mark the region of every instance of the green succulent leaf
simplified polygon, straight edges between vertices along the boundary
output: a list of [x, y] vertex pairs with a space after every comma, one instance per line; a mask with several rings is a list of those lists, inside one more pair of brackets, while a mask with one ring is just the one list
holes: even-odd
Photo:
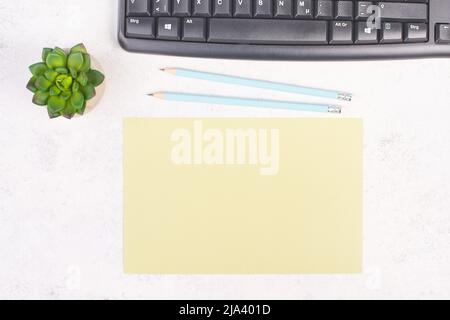
[[77, 110], [77, 112], [79, 115], [83, 115], [85, 111], [87, 103], [86, 100], [85, 101], [81, 109]]
[[47, 65], [45, 63], [41, 62], [39, 63], [37, 63], [30, 66], [29, 69], [33, 76], [40, 76], [44, 74], [48, 69]]
[[56, 68], [55, 71], [59, 74], [68, 74], [69, 72], [69, 70], [67, 68], [63, 67], [58, 67], [60, 68]]
[[85, 45], [81, 43], [77, 45], [72, 48], [71, 48], [70, 52], [71, 54], [74, 53], [80, 53], [87, 54], [87, 50], [85, 46], [83, 46]]
[[71, 104], [75, 107], [76, 110], [78, 110], [82, 108], [84, 103], [85, 99], [82, 93], [78, 91], [78, 92], [73, 93], [70, 99]]
[[65, 74], [62, 74], [58, 76], [57, 77], [55, 81], [56, 86], [62, 91], [64, 90], [63, 81], [69, 76]]
[[85, 86], [80, 88], [81, 93], [84, 95], [85, 100], [89, 100], [93, 98], [96, 94], [95, 87], [91, 84], [89, 84]]
[[74, 93], [79, 91], [80, 87], [80, 86], [79, 82], [74, 82], [72, 86], [72, 92]]
[[72, 119], [73, 117], [76, 113], [76, 107], [70, 102], [72, 101], [67, 101], [66, 106], [62, 113], [63, 116], [68, 119]]
[[62, 49], [58, 47], [54, 47], [56, 48], [52, 50], [52, 54], [53, 53], [60, 55], [63, 58], [66, 63], [67, 61], [67, 53]]
[[35, 83], [37, 79], [34, 75], [29, 81], [27, 84], [26, 88], [32, 92], [34, 93], [37, 91], [37, 87], [36, 89]]
[[62, 92], [60, 96], [66, 101], [70, 99], [72, 95], [72, 92], [68, 91], [63, 91], [65, 92]]
[[78, 73], [75, 69], [71, 68], [69, 68], [70, 74], [73, 79], [76, 79], [78, 75]]
[[95, 87], [96, 87], [103, 83], [104, 79], [105, 79], [104, 75], [100, 72], [96, 70], [90, 70], [87, 74], [88, 79], [90, 84], [91, 84]]
[[34, 84], [37, 89], [41, 91], [48, 91], [48, 89], [52, 86], [52, 82], [51, 82], [44, 77], [46, 76], [38, 76]]
[[53, 96], [49, 98], [47, 102], [48, 109], [54, 113], [62, 111], [65, 108], [66, 104], [66, 100], [59, 96]]
[[56, 79], [56, 78], [58, 75], [57, 71], [49, 70], [44, 73], [45, 78], [52, 82], [53, 83]]
[[61, 116], [61, 112], [59, 111], [53, 111], [49, 108], [47, 108], [48, 114], [51, 120], [52, 119], [56, 118], [60, 116]]
[[56, 86], [52, 86], [49, 91], [51, 97], [52, 96], [57, 96], [61, 94], [61, 90]]
[[53, 52], [49, 54], [48, 55], [46, 61], [47, 66], [52, 69], [63, 67], [66, 65], [66, 62], [64, 58], [60, 55]]
[[87, 85], [89, 80], [86, 73], [84, 72], [82, 72], [78, 75], [77, 80], [81, 85], [81, 86], [85, 86]]
[[77, 71], [81, 70], [82, 67], [84, 62], [83, 54], [81, 53], [72, 53], [71, 55], [70, 53], [67, 63], [67, 67], [68, 65], [69, 69], [73, 69]]
[[49, 54], [53, 51], [52, 50], [51, 48], [43, 48], [42, 55], [42, 60], [45, 64], [48, 54]]
[[91, 59], [89, 54], [83, 54], [84, 63], [83, 64], [80, 70], [80, 71], [84, 72], [88, 72], [90, 70], [91, 66]]
[[64, 89], [66, 90], [70, 90], [71, 87], [73, 82], [73, 78], [69, 76], [68, 76], [61, 82], [63, 83], [61, 83]]
[[37, 105], [41, 106], [45, 106], [50, 96], [50, 95], [48, 92], [36, 91], [33, 97], [33, 98], [32, 102]]
[[65, 74], [59, 74], [56, 79], [56, 81], [55, 79], [56, 83], [60, 83], [66, 79], [69, 75]]

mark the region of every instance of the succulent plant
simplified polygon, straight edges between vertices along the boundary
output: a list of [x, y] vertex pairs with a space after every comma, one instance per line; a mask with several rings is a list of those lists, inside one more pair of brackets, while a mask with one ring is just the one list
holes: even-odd
[[34, 93], [33, 103], [40, 106], [47, 106], [47, 110], [50, 118], [55, 118], [61, 116], [71, 119], [76, 114], [83, 115], [85, 110], [87, 101], [93, 98], [96, 94], [95, 87], [99, 86], [104, 80], [104, 76], [101, 72], [91, 69], [91, 58], [83, 44], [79, 44], [71, 48], [69, 52], [57, 47], [53, 49], [48, 48], [44, 48], [42, 54], [42, 62], [36, 63], [29, 67], [32, 77], [27, 84], [27, 88]]

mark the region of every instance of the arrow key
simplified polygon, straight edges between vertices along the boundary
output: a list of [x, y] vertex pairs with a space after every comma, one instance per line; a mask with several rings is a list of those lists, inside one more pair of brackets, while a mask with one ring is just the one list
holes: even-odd
[[450, 24], [437, 24], [436, 27], [436, 42], [440, 44], [450, 44]]

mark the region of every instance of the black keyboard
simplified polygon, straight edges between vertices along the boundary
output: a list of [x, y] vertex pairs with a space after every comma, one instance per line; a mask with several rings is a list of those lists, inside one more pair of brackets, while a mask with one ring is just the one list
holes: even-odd
[[329, 0], [119, 0], [119, 41], [123, 48], [129, 51], [186, 56], [222, 58], [309, 60], [367, 59], [419, 58], [424, 57], [450, 57], [450, 0], [401, 0], [379, 1]]

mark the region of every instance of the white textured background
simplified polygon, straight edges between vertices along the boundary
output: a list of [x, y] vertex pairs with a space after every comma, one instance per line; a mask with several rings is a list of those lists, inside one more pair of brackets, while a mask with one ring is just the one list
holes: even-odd
[[[115, 0], [24, 0], [2, 1], [0, 8], [0, 298], [224, 298], [275, 298], [450, 298], [450, 60], [427, 60], [384, 62], [266, 62], [210, 60], [129, 54], [120, 48], [116, 39], [117, 4]], [[175, 116], [311, 116], [307, 114], [215, 106], [154, 103], [144, 93], [165, 89], [240, 95], [268, 95], [286, 99], [295, 97], [174, 78], [157, 71], [163, 66], [179, 66], [349, 91], [356, 94], [355, 101], [346, 108], [344, 116], [363, 117], [365, 126], [364, 275], [280, 276], [127, 276], [122, 273], [122, 118], [129, 116], [148, 117]], [[93, 112], [82, 118], [49, 120], [44, 110], [31, 104], [31, 94], [24, 89], [29, 76], [27, 66], [37, 61], [43, 46], [68, 47], [82, 41], [100, 62], [107, 76], [106, 89], [102, 102]]]

